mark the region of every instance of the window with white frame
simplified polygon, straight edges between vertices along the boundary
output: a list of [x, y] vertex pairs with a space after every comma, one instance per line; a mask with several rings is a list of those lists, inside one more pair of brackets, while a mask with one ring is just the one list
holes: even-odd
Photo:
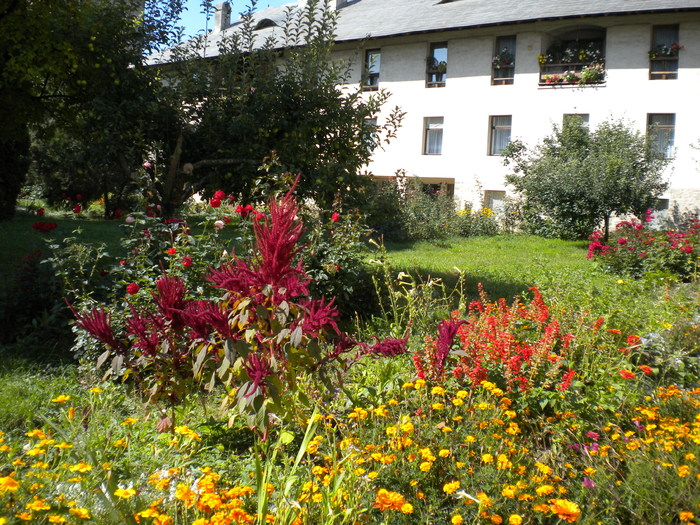
[[648, 114], [647, 122], [648, 126], [648, 131], [652, 146], [655, 152], [661, 155], [665, 158], [673, 158], [675, 135], [675, 114]]
[[440, 155], [442, 151], [443, 129], [444, 117], [426, 117], [424, 120], [424, 144], [423, 153], [426, 155]]
[[503, 151], [510, 142], [511, 140], [512, 116], [508, 115], [506, 116], [491, 116], [489, 120], [490, 129], [489, 154], [493, 156], [501, 155]]

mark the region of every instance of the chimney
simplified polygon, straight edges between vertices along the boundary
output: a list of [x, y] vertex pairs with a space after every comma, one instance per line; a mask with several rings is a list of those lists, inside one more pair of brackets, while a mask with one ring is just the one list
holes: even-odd
[[213, 32], [220, 32], [230, 26], [231, 12], [231, 8], [230, 4], [226, 1], [217, 4], [215, 11], [215, 23], [214, 27]]

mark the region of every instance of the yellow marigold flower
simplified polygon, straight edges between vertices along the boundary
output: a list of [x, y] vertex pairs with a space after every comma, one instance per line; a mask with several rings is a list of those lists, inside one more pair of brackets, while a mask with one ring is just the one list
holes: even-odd
[[482, 381], [481, 383], [481, 387], [489, 392], [493, 390], [497, 386], [493, 383], [488, 381]]
[[38, 448], [35, 448], [28, 450], [26, 454], [30, 456], [36, 456], [46, 454], [46, 449]]
[[476, 442], [476, 440], [475, 436], [471, 435], [467, 435], [465, 439], [465, 442], [470, 443]]
[[694, 514], [691, 512], [686, 512], [688, 511], [684, 512], [680, 512], [679, 515], [679, 520], [683, 522], [685, 521], [689, 521], [694, 518]]
[[551, 485], [542, 485], [536, 489], [536, 493], [540, 496], [543, 496], [551, 494], [555, 491], [555, 488]]
[[68, 443], [64, 441], [65, 442], [59, 443], [61, 444], [54, 445], [54, 448], [63, 449], [69, 449], [73, 448], [73, 445]]
[[481, 460], [482, 462], [488, 464], [493, 462], [493, 455], [488, 453], [484, 454], [483, 453]]
[[503, 470], [507, 469], [513, 466], [511, 462], [505, 454], [499, 454], [497, 458], [497, 468]]
[[31, 466], [32, 468], [41, 469], [47, 469], [49, 466], [49, 464], [45, 462], [41, 461], [38, 461]]
[[22, 512], [15, 515], [18, 519], [25, 521], [31, 521], [33, 518], [31, 513], [27, 512]]
[[535, 465], [538, 470], [542, 473], [546, 475], [550, 475], [552, 472], [552, 468], [539, 462], [536, 462]]
[[490, 517], [491, 522], [495, 524], [496, 525], [500, 525], [503, 521], [500, 515], [496, 514], [495, 514]]
[[102, 393], [104, 391], [100, 388], [98, 387], [94, 387], [90, 389], [89, 392], [96, 394]]
[[379, 417], [385, 417], [388, 415], [388, 411], [386, 407], [386, 405], [380, 405], [380, 406], [374, 409], [374, 414], [378, 416]]
[[455, 394], [457, 398], [462, 399], [466, 399], [464, 398], [468, 397], [468, 392], [464, 390], [460, 390]]
[[414, 508], [412, 504], [408, 503], [405, 503], [401, 506], [400, 511], [404, 514], [412, 514], [414, 510]]
[[407, 389], [414, 388], [414, 383], [410, 382], [407, 382], [402, 385], [402, 388]]
[[374, 471], [370, 472], [367, 475], [369, 479], [376, 479], [378, 476], [378, 472]]
[[576, 503], [563, 499], [555, 499], [550, 501], [550, 508], [553, 513], [556, 513], [559, 518], [569, 523], [573, 523], [577, 521], [581, 512], [579, 507]]
[[517, 423], [511, 422], [509, 422], [508, 427], [506, 430], [506, 432], [512, 435], [516, 435], [520, 433], [521, 431]]
[[444, 433], [449, 433], [453, 431], [453, 429], [452, 428], [448, 426], [445, 426], [440, 430]]
[[136, 494], [136, 490], [132, 488], [119, 488], [114, 491], [114, 495], [119, 498], [124, 499], [128, 499], [132, 497]]
[[537, 504], [533, 506], [533, 510], [537, 512], [546, 513], [550, 511], [550, 509], [549, 505], [545, 504]]
[[464, 401], [461, 399], [456, 397], [451, 400], [451, 401], [454, 406], [460, 406], [464, 404]]
[[121, 423], [119, 423], [123, 426], [126, 426], [131, 425], [137, 422], [138, 422], [138, 418], [128, 417]]
[[174, 432], [187, 438], [191, 439], [195, 441], [201, 441], [201, 437], [194, 431], [185, 425], [177, 426], [174, 428]]
[[509, 516], [508, 523], [510, 525], [521, 525], [522, 523], [522, 517], [517, 514], [513, 514]]
[[440, 410], [444, 409], [444, 404], [439, 402], [438, 402], [431, 404], [431, 408], [434, 410]]
[[695, 460], [696, 457], [695, 454], [691, 453], [689, 453], [684, 456], [684, 457], [686, 460], [691, 461]]
[[417, 390], [424, 388], [426, 385], [426, 381], [422, 379], [417, 379], [414, 383], [414, 388]]
[[90, 515], [88, 509], [84, 508], [76, 507], [69, 509], [69, 513], [79, 518], [84, 519], [90, 519]]
[[436, 386], [431, 389], [431, 394], [436, 395], [443, 395], [447, 392], [446, 391], [443, 387], [439, 386]]
[[26, 436], [31, 437], [35, 437], [40, 439], [44, 439], [46, 438], [46, 434], [42, 431], [38, 429], [34, 429], [26, 433]]
[[400, 426], [401, 431], [405, 433], [411, 433], [413, 432], [415, 427], [414, 426], [410, 419], [406, 418], [402, 421], [402, 422]]
[[60, 395], [50, 401], [54, 403], [64, 403], [68, 401], [71, 399], [70, 395]]
[[687, 465], [681, 465], [680, 467], [679, 465], [677, 472], [679, 477], [683, 477], [687, 476], [690, 472], [690, 467]]
[[597, 470], [591, 467], [586, 467], [583, 472], [585, 475], [589, 477], [593, 475], [597, 472]]
[[92, 470], [92, 466], [81, 461], [81, 462], [78, 463], [74, 465], [69, 466], [68, 469], [72, 472], [77, 472], [84, 473], [88, 472]]
[[67, 521], [65, 517], [58, 515], [49, 515], [48, 518], [49, 523], [64, 523]]
[[389, 405], [398, 405], [398, 401], [397, 400], [392, 398], [388, 402]]
[[432, 462], [426, 461], [421, 463], [420, 462], [419, 469], [424, 472], [428, 472], [431, 468], [432, 466]]
[[38, 498], [25, 505], [26, 509], [34, 511], [49, 510], [51, 509], [50, 505], [45, 502], [47, 501]]
[[454, 525], [461, 525], [463, 522], [464, 521], [461, 515], [457, 514], [451, 517], [451, 524]]
[[73, 407], [71, 406], [68, 411], [67, 416], [70, 419], [74, 419], [76, 414], [75, 407]]
[[441, 449], [438, 454], [438, 456], [443, 458], [448, 457], [452, 454], [451, 453], [449, 450], [445, 449]]
[[447, 494], [452, 494], [457, 491], [460, 487], [460, 483], [457, 479], [455, 481], [444, 484], [443, 488], [443, 492]]
[[159, 514], [155, 519], [153, 523], [153, 525], [171, 525], [173, 524], [173, 520], [170, 516], [163, 514]]
[[502, 490], [501, 495], [502, 493], [502, 496], [507, 498], [511, 498], [515, 497], [516, 493], [516, 487], [513, 485], [506, 485]]
[[502, 396], [504, 394], [503, 390], [499, 388], [496, 388], [491, 391], [491, 393], [495, 396], [499, 397]]

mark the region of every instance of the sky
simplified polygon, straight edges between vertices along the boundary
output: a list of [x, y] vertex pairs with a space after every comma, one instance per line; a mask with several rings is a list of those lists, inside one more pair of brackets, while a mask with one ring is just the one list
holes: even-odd
[[[186, 0], [184, 4], [188, 8], [183, 13], [181, 23], [185, 28], [185, 35], [192, 36], [205, 29], [206, 25], [206, 18], [202, 11], [201, 4], [201, 0]], [[232, 7], [232, 20], [237, 19], [240, 13], [246, 10], [249, 5], [249, 0], [228, 0]], [[256, 10], [288, 4], [293, 2], [293, 0], [258, 0], [256, 4]], [[209, 30], [213, 27], [214, 20], [212, 15], [209, 21]], [[218, 3], [222, 0], [215, 0], [214, 4]]]

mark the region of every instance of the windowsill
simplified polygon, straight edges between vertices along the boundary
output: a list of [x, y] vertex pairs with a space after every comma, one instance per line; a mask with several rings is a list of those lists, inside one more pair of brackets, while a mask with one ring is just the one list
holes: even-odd
[[426, 153], [424, 151], [422, 155], [427, 156], [440, 156], [443, 154], [441, 153]]
[[441, 88], [446, 86], [445, 82], [430, 82], [426, 83], [426, 88]]
[[362, 86], [361, 90], [364, 91], [378, 91], [378, 86]]
[[604, 87], [607, 85], [606, 81], [587, 83], [563, 82], [553, 82], [549, 83], [540, 81], [538, 85], [541, 88], [551, 89], [558, 88], [587, 88]]

